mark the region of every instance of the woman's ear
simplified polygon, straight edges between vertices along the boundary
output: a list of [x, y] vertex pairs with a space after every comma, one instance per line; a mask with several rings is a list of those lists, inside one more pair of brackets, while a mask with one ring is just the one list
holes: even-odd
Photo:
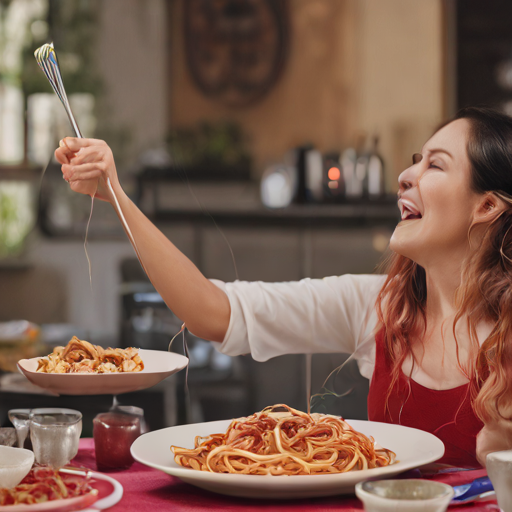
[[505, 201], [492, 192], [490, 192], [485, 194], [477, 204], [474, 214], [474, 224], [479, 224], [490, 223], [497, 219], [509, 206], [505, 202]]

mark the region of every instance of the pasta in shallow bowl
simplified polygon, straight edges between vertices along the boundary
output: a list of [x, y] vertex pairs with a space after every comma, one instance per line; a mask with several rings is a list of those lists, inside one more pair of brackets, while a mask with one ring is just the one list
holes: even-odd
[[[243, 452], [254, 439], [258, 439], [257, 444], [267, 435], [256, 434], [249, 442], [233, 432], [233, 420], [227, 420], [172, 427], [144, 434], [132, 444], [131, 453], [137, 461], [177, 477], [186, 482], [213, 492], [249, 498], [307, 498], [349, 493], [353, 493], [356, 484], [361, 481], [388, 478], [409, 469], [436, 461], [444, 455], [444, 445], [438, 438], [427, 432], [398, 425], [358, 420], [332, 420], [333, 416], [312, 415], [311, 436], [302, 450], [303, 457], [288, 453], [293, 440], [306, 434], [309, 427], [300, 426], [293, 431], [286, 432], [286, 423], [271, 424], [269, 430], [288, 441], [276, 447], [281, 453], [276, 462], [269, 463], [274, 450], [272, 441], [255, 456]], [[343, 430], [347, 430], [350, 441], [348, 449], [349, 457], [333, 471], [328, 468], [334, 448], [344, 451], [339, 445], [340, 438], [346, 438]], [[218, 437], [222, 432], [229, 440], [230, 432], [236, 443], [241, 442], [227, 453], [223, 453], [223, 444]], [[250, 417], [234, 420], [250, 431], [252, 421], [257, 414]], [[318, 425], [330, 424], [327, 437], [322, 438]], [[207, 464], [202, 451], [206, 446], [212, 456]], [[304, 454], [312, 456], [305, 465]], [[250, 474], [242, 474], [249, 467]], [[332, 430], [338, 432], [333, 438]], [[373, 446], [368, 446], [368, 439]]]
[[52, 353], [43, 358], [21, 359], [18, 363], [18, 368], [32, 383], [57, 395], [91, 395], [128, 393], [152, 387], [169, 376], [185, 368], [189, 359], [179, 354], [162, 351], [138, 349], [131, 347], [124, 349], [107, 349], [73, 338], [66, 347], [56, 347]]

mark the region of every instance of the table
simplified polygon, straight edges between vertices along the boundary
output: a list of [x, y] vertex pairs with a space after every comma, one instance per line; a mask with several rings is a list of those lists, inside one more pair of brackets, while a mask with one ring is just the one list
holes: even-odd
[[[177, 512], [208, 511], [208, 512], [235, 511], [251, 512], [265, 509], [275, 511], [301, 511], [320, 512], [332, 510], [350, 512], [363, 510], [362, 504], [355, 496], [345, 495], [322, 498], [295, 500], [255, 500], [231, 497], [213, 493], [182, 482], [177, 478], [135, 462], [129, 470], [110, 472], [109, 475], [119, 481], [125, 490], [121, 502], [109, 509], [109, 512], [148, 512], [170, 510]], [[422, 474], [424, 476], [453, 485], [459, 485], [485, 475], [485, 469], [444, 474]], [[94, 451], [94, 443], [92, 439], [85, 438], [80, 440], [79, 452], [71, 465], [82, 466], [96, 470]], [[495, 499], [478, 504], [450, 507], [450, 510], [464, 512], [499, 512]], [[411, 478], [417, 478], [422, 475], [417, 469], [402, 475]]]

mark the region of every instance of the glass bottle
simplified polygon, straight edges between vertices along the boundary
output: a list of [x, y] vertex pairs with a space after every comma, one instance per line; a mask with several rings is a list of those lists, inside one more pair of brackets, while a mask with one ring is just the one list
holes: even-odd
[[378, 152], [379, 137], [374, 135], [372, 148], [368, 162], [367, 174], [368, 192], [369, 199], [376, 199], [383, 196], [385, 193], [385, 187], [384, 164], [383, 160]]

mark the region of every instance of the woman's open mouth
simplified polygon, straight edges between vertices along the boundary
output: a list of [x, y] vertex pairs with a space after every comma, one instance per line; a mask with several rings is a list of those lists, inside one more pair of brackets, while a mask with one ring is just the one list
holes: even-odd
[[410, 220], [421, 219], [422, 215], [415, 205], [407, 199], [401, 199], [397, 202], [401, 212], [401, 221]]

